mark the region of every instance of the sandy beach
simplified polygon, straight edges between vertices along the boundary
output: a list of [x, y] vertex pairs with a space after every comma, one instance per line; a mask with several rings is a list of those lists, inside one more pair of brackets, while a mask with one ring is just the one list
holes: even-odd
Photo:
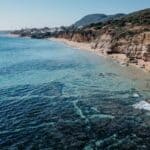
[[124, 54], [113, 54], [109, 55], [105, 53], [99, 49], [93, 49], [91, 45], [91, 43], [81, 43], [73, 41], [67, 40], [68, 39], [58, 38], [49, 38], [49, 40], [60, 42], [61, 42], [69, 46], [77, 49], [86, 50], [94, 52], [98, 55], [105, 57], [108, 57], [114, 60], [115, 61], [116, 61], [120, 64], [124, 66], [128, 66], [131, 65], [135, 67], [139, 68], [146, 72], [150, 72], [150, 62], [146, 62], [142, 60], [138, 60], [138, 63], [136, 64], [132, 63], [131, 64], [128, 60], [127, 56]]
[[90, 43], [82, 43], [66, 40], [68, 39], [58, 38], [50, 38], [50, 40], [54, 41], [61, 42], [71, 47], [79, 49], [92, 51], [94, 52], [98, 51], [96, 49], [92, 49]]

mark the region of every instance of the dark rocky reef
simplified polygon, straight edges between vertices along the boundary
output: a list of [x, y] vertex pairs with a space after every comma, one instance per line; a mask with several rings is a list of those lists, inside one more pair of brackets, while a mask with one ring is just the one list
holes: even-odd
[[[132, 106], [138, 99], [132, 96], [134, 92], [139, 92], [134, 89], [122, 91], [110, 91], [108, 90], [104, 91], [98, 90], [97, 93], [91, 93], [90, 95], [74, 96], [67, 96], [63, 95], [65, 84], [60, 82], [51, 82], [38, 85], [22, 85], [0, 89], [0, 109], [1, 107], [0, 120], [0, 145], [1, 149], [16, 149], [20, 150], [29, 149], [42, 150], [40, 149], [57, 150], [100, 150], [98, 149], [107, 150], [148, 150], [150, 146], [150, 125], [149, 116], [146, 111], [135, 109]], [[106, 74], [110, 76], [115, 74]]]

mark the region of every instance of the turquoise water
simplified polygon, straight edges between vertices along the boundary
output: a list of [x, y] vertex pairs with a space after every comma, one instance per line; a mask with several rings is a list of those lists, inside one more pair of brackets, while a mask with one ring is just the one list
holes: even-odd
[[0, 149], [47, 149], [70, 150], [82, 149], [86, 150], [103, 149], [148, 149], [150, 145], [150, 113], [147, 111], [134, 109], [132, 105], [142, 100], [150, 99], [150, 75], [138, 69], [130, 67], [123, 67], [108, 58], [100, 57], [93, 53], [68, 47], [65, 45], [57, 42], [45, 40], [38, 40], [26, 38], [18, 38], [10, 37], [2, 32], [0, 35]]

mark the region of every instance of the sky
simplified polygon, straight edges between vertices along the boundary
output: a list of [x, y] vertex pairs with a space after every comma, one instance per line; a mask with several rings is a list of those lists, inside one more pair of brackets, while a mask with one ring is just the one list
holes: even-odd
[[72, 24], [78, 20], [79, 19], [86, 15], [96, 13], [112, 14], [119, 13], [128, 13], [139, 10], [147, 8], [150, 8], [150, 0], [0, 0], [0, 30], [11, 30], [30, 27], [38, 27], [38, 28], [46, 26], [49, 27], [60, 26], [62, 25], [67, 26]]

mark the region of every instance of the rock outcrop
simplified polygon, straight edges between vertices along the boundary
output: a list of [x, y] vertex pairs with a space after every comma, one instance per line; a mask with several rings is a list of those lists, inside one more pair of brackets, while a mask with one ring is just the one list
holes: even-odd
[[[72, 41], [79, 42], [86, 42], [91, 43], [91, 48], [106, 54], [125, 54], [127, 57], [129, 62], [132, 63], [138, 64], [141, 59], [144, 62], [150, 62], [150, 9], [146, 9], [141, 11], [130, 14], [121, 19], [109, 21], [105, 23], [101, 23], [93, 24], [84, 28], [72, 31], [72, 35], [67, 37], [62, 35], [64, 35], [64, 33], [59, 34], [57, 37], [60, 38], [65, 38]], [[145, 67], [143, 64], [141, 67]]]

